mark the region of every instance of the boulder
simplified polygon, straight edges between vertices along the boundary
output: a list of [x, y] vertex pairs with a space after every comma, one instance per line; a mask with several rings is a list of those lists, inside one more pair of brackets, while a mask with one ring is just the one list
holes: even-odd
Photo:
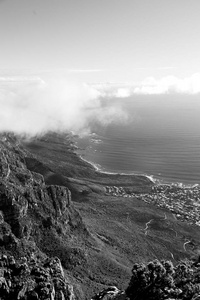
[[23, 257], [19, 260], [15, 260], [13, 256], [1, 255], [0, 260], [0, 294], [2, 300], [13, 299], [23, 300], [28, 299], [35, 299], [68, 300], [75, 300], [75, 296], [73, 291], [73, 287], [69, 284], [64, 276], [64, 274], [60, 260], [57, 258], [42, 260], [29, 261]]
[[92, 298], [91, 300], [124, 300], [129, 299], [124, 291], [120, 291], [117, 287], [113, 286], [106, 288]]

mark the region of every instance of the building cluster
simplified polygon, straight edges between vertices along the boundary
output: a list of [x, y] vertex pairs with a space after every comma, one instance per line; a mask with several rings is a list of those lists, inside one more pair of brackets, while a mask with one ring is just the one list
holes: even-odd
[[126, 189], [122, 187], [112, 186], [106, 186], [106, 193], [115, 196], [119, 196], [132, 198], [133, 197], [143, 201], [147, 203], [156, 205], [156, 206], [170, 210], [178, 220], [185, 221], [191, 224], [195, 224], [200, 226], [200, 186], [196, 185], [188, 187], [181, 184], [171, 183], [173, 184], [155, 184], [152, 188], [150, 193], [144, 193], [146, 194], [138, 193], [131, 193]]

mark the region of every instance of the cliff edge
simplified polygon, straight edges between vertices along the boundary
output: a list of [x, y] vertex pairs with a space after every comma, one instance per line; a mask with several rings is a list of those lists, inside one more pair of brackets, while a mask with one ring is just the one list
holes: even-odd
[[[76, 264], [80, 263], [85, 259], [83, 249], [83, 244], [89, 240], [89, 233], [79, 213], [74, 207], [71, 200], [71, 192], [67, 187], [55, 185], [46, 185], [43, 176], [35, 172], [31, 172], [27, 167], [26, 162], [26, 158], [32, 155], [24, 150], [19, 144], [16, 138], [10, 134], [5, 134], [0, 136], [0, 253], [1, 276], [0, 285], [5, 299], [28, 299], [29, 295], [33, 299], [48, 299], [46, 298], [40, 298], [40, 282], [45, 290], [44, 293], [53, 299], [73, 299], [73, 288], [67, 282], [62, 269], [61, 263], [69, 270]], [[56, 280], [62, 282], [62, 288], [55, 284]], [[41, 280], [36, 280], [36, 277], [45, 277]], [[13, 287], [13, 277], [16, 282]]]

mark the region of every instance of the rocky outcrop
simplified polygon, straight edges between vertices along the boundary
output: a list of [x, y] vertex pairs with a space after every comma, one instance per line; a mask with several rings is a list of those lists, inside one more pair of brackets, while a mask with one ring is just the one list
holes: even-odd
[[86, 230], [81, 217], [77, 211], [75, 210], [71, 201], [71, 193], [67, 187], [52, 185], [46, 185], [42, 175], [28, 170], [26, 163], [26, 159], [29, 154], [20, 147], [14, 137], [9, 135], [2, 135], [0, 141], [0, 223], [6, 222], [10, 225], [12, 233], [18, 238], [29, 238], [30, 234], [34, 233], [34, 230], [38, 229], [38, 224], [47, 224], [46, 220], [52, 219], [52, 224], [62, 227], [65, 232], [77, 228], [86, 232]]
[[23, 224], [25, 219], [27, 215], [28, 206], [28, 202], [27, 200], [21, 192], [12, 185], [9, 184], [4, 181], [0, 181], [0, 210], [5, 222], [7, 222], [11, 227], [16, 237], [21, 237], [23, 232]]
[[29, 300], [36, 299], [67, 300], [74, 300], [75, 298], [72, 286], [66, 281], [60, 260], [56, 257], [56, 258], [41, 260], [38, 261], [34, 256], [28, 261], [26, 257], [23, 257], [18, 260], [16, 260], [13, 256], [1, 255], [0, 260], [0, 296], [2, 300]]
[[[53, 173], [50, 169], [37, 160], [37, 158], [24, 149], [12, 135], [0, 135], [0, 300], [75, 300], [72, 282], [78, 299], [86, 299], [86, 295], [90, 298], [87, 293], [87, 289], [95, 287], [96, 283], [88, 277], [98, 268], [98, 263], [94, 260], [99, 258], [97, 250], [99, 242], [87, 229], [79, 213], [74, 206], [71, 197], [71, 192], [67, 186], [61, 185], [67, 178], [63, 176], [61, 181], [58, 173]], [[126, 300], [126, 294], [114, 287], [110, 287], [97, 295], [92, 300]], [[53, 184], [52, 174], [55, 175], [57, 185]], [[51, 180], [48, 179], [51, 174]]]
[[52, 199], [54, 208], [56, 213], [58, 219], [64, 215], [71, 204], [71, 192], [65, 187], [60, 186], [56, 186], [50, 185], [52, 186], [47, 186], [47, 190], [48, 196]]
[[[60, 258], [65, 266], [70, 268], [74, 260], [71, 259], [73, 253], [77, 252], [79, 248], [71, 242], [75, 239], [78, 242], [80, 235], [82, 240], [87, 238], [89, 234], [78, 211], [75, 209], [71, 200], [71, 192], [67, 187], [55, 185], [46, 185], [42, 175], [28, 169], [26, 163], [26, 158], [31, 154], [21, 148], [13, 136], [9, 135], [0, 135], [0, 256], [0, 288], [0, 299], [46, 299], [57, 300], [74, 299], [73, 288], [66, 282], [62, 268]], [[81, 253], [78, 257], [78, 262], [85, 258]], [[20, 256], [25, 256], [25, 262], [22, 263]], [[48, 259], [48, 255], [51, 257], [58, 256], [59, 258], [52, 259]], [[32, 256], [38, 257], [38, 261], [33, 261]]]
[[117, 287], [113, 286], [106, 289], [105, 289], [93, 297], [91, 300], [127, 300], [129, 299], [124, 291], [120, 291]]

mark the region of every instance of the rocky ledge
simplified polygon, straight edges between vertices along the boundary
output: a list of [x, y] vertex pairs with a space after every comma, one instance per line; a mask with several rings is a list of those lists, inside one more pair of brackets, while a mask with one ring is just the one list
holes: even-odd
[[[0, 135], [0, 300], [43, 300], [47, 299], [52, 300], [75, 300], [75, 295], [71, 281], [73, 282], [73, 275], [70, 270], [81, 264], [85, 263], [87, 259], [84, 253], [84, 248], [86, 244], [91, 242], [92, 238], [84, 223], [78, 211], [75, 209], [71, 199], [71, 192], [66, 186], [56, 185], [49, 185], [45, 183], [43, 173], [50, 172], [47, 167], [37, 160], [37, 158], [22, 147], [18, 142], [17, 138], [11, 134]], [[102, 299], [116, 299], [120, 300], [125, 299], [126, 294], [115, 287], [111, 287], [95, 295], [93, 300]], [[43, 172], [40, 174], [34, 171], [35, 164], [39, 165]], [[62, 263], [66, 271], [64, 273]], [[77, 298], [82, 299], [79, 294]]]
[[[113, 286], [107, 287], [113, 284], [119, 285], [123, 276], [127, 274], [117, 259], [115, 266], [113, 251], [111, 256], [107, 258], [112, 245], [108, 239], [102, 235], [93, 233], [89, 231], [84, 223], [80, 214], [75, 208], [71, 198], [71, 192], [65, 183], [68, 178], [63, 176], [61, 181], [58, 173], [54, 173], [35, 156], [24, 149], [12, 134], [0, 135], [0, 300], [72, 300], [76, 299], [85, 300], [131, 300], [135, 299], [146, 300], [164, 299], [197, 300], [200, 294], [200, 256], [194, 261], [187, 260], [175, 266], [169, 261], [160, 261], [156, 260], [147, 264], [142, 263], [133, 265], [131, 281], [124, 292]], [[94, 222], [100, 211], [96, 207], [104, 209], [103, 198], [100, 198], [93, 211], [95, 215]], [[113, 178], [109, 179], [109, 186], [113, 185], [115, 194], [124, 194], [114, 182], [117, 178]], [[45, 177], [49, 179], [49, 174], [54, 177], [64, 185], [47, 184]], [[189, 242], [184, 239], [184, 249], [179, 253], [186, 252], [185, 245]], [[113, 194], [111, 201], [117, 205], [116, 198]], [[102, 274], [97, 270], [101, 268], [101, 264], [104, 264]], [[125, 225], [130, 221], [126, 213]], [[91, 298], [97, 292], [103, 288], [104, 290]], [[168, 220], [165, 212], [163, 221]], [[112, 279], [119, 276], [119, 282]], [[139, 185], [140, 190], [143, 185], [143, 181]], [[183, 226], [185, 236], [187, 228]], [[107, 277], [111, 275], [115, 272], [115, 277]], [[144, 238], [149, 238], [145, 231]], [[104, 207], [108, 209], [108, 201]], [[119, 211], [112, 209], [112, 213]], [[41, 174], [36, 172], [41, 169]], [[80, 185], [84, 182], [79, 180]], [[111, 187], [107, 192], [112, 191]], [[92, 208], [88, 204], [88, 209]], [[145, 245], [143, 241], [140, 245]], [[113, 268], [110, 272], [108, 268]]]
[[56, 258], [41, 260], [38, 261], [34, 256], [28, 262], [26, 257], [21, 257], [21, 259], [17, 260], [12, 256], [2, 255], [0, 258], [0, 299], [5, 300], [12, 300], [16, 299], [27, 300], [47, 299], [56, 300], [74, 300], [75, 298], [73, 291], [73, 287], [66, 281], [60, 260]]
[[[31, 171], [27, 168], [26, 162], [26, 158], [32, 155], [25, 151], [18, 143], [16, 137], [6, 134], [0, 136], [0, 299], [57, 299], [74, 299], [74, 295], [72, 290], [72, 286], [68, 284], [62, 268], [60, 259], [54, 257], [58, 254], [64, 264], [70, 268], [70, 264], [75, 263], [70, 260], [70, 255], [79, 251], [75, 248], [81, 236], [81, 242], [88, 238], [89, 234], [78, 211], [75, 209], [71, 200], [71, 192], [67, 187], [54, 185], [46, 185], [42, 175]], [[77, 242], [73, 244], [73, 239]]]

